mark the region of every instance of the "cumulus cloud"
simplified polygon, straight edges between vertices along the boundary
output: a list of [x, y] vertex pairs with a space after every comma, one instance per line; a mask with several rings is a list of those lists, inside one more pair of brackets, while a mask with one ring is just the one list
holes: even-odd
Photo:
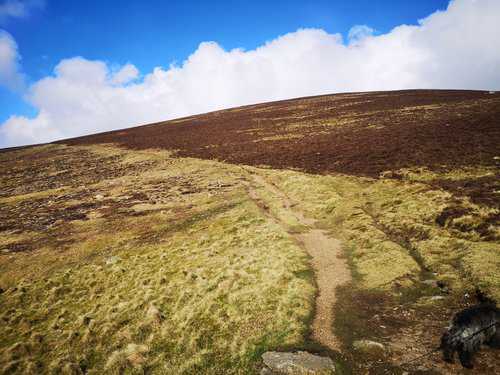
[[6, 0], [0, 3], [0, 23], [4, 22], [10, 18], [26, 18], [31, 14], [33, 10], [45, 7], [45, 0]]
[[141, 75], [131, 63], [117, 70], [100, 61], [90, 61], [80, 57], [61, 61], [54, 70], [54, 74], [35, 83], [29, 90], [28, 101], [40, 111], [34, 119], [14, 115], [0, 127], [0, 146], [27, 144], [115, 129], [235, 106], [294, 97], [337, 92], [421, 88], [500, 89], [500, 52], [496, 39], [500, 32], [500, 2], [496, 0], [457, 0], [450, 3], [446, 10], [437, 12], [422, 20], [416, 25], [401, 25], [385, 34], [377, 35], [367, 26], [358, 26], [352, 29], [347, 42], [338, 34], [331, 34], [319, 29], [304, 29], [281, 36], [253, 50], [236, 49], [227, 51], [215, 42], [203, 42], [183, 64], [155, 68], [152, 72]]
[[121, 85], [126, 84], [138, 78], [139, 74], [138, 70], [134, 65], [130, 64], [126, 64], [118, 70], [112, 75], [111, 81], [116, 85]]
[[0, 29], [0, 86], [5, 86], [13, 90], [18, 90], [23, 87], [24, 79], [19, 69], [19, 56], [16, 42], [14, 40], [10, 34]]
[[364, 39], [374, 34], [375, 30], [370, 27], [366, 25], [355, 25], [349, 30], [348, 35], [348, 39], [351, 44], [359, 42]]

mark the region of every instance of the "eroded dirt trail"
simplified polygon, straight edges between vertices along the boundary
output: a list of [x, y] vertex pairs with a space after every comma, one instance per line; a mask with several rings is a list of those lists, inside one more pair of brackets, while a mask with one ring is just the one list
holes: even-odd
[[[312, 326], [312, 339], [330, 349], [340, 351], [340, 342], [333, 333], [334, 311], [334, 306], [336, 302], [336, 288], [351, 280], [350, 272], [346, 261], [342, 256], [341, 242], [329, 236], [326, 231], [316, 228], [316, 220], [307, 217], [297, 208], [297, 204], [277, 187], [258, 174], [251, 172], [252, 182], [249, 186], [249, 195], [259, 206], [263, 207], [267, 215], [286, 229], [308, 253], [311, 257], [311, 261], [317, 283], [318, 293], [315, 303], [315, 314]], [[296, 221], [308, 229], [298, 234], [290, 231], [282, 220], [277, 215], [273, 215], [264, 205], [257, 192], [257, 188], [263, 188], [273, 195], [281, 202], [286, 214], [294, 217]]]

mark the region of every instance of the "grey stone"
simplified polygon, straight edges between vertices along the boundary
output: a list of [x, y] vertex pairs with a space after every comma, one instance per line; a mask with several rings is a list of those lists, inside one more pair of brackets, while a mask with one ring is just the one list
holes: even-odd
[[273, 374], [300, 375], [311, 374], [335, 374], [335, 366], [333, 361], [331, 358], [314, 355], [304, 351], [300, 351], [295, 353], [285, 352], [267, 352], [262, 355], [263, 362], [271, 372], [261, 372], [262, 375]]
[[423, 282], [421, 283], [434, 287], [438, 287], [438, 285], [437, 280], [428, 279], [428, 280], [421, 281]]
[[112, 265], [118, 263], [121, 259], [120, 257], [116, 256], [112, 256], [106, 260], [106, 264], [108, 265]]
[[378, 342], [373, 341], [369, 340], [358, 340], [353, 343], [353, 345], [354, 349], [361, 352], [368, 354], [377, 355], [382, 355], [386, 353], [386, 349], [384, 345]]
[[430, 297], [430, 298], [431, 301], [442, 300], [446, 298], [443, 296], [441, 296], [437, 295], [439, 296], [434, 296]]

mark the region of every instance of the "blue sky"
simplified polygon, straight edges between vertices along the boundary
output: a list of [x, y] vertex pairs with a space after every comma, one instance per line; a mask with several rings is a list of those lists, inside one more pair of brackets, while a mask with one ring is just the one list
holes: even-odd
[[[143, 1], [0, 0], [0, 27], [14, 57], [7, 61], [3, 74], [0, 48], [0, 136], [6, 138], [18, 129], [24, 134], [7, 142], [0, 139], [0, 146], [47, 139], [37, 135], [51, 130], [54, 138], [130, 126], [130, 121], [150, 121], [254, 102], [316, 93], [413, 87], [484, 88], [498, 67], [498, 56], [487, 56], [476, 65], [486, 73], [472, 78], [463, 77], [470, 67], [453, 62], [447, 67], [447, 60], [459, 56], [466, 60], [470, 54], [494, 46], [494, 39], [484, 40], [484, 36], [495, 32], [500, 13], [497, 0], [455, 0], [450, 6], [447, 0], [267, 1]], [[163, 104], [163, 112], [151, 107], [151, 116], [132, 113], [128, 122], [110, 114], [115, 104], [107, 101], [124, 93], [126, 88], [130, 89], [126, 96], [135, 95], [132, 103], [144, 103], [149, 96]], [[91, 120], [98, 114], [78, 106], [77, 101], [91, 100], [94, 93], [107, 117], [95, 117], [101, 127], [84, 129], [70, 123], [64, 130], [57, 105], [64, 106], [65, 115], [86, 116]], [[457, 45], [455, 50], [443, 52], [443, 46], [468, 34], [469, 52]], [[130, 76], [118, 86], [112, 82], [112, 74], [129, 63]], [[306, 70], [316, 63], [325, 76], [336, 75], [336, 80], [320, 84], [321, 79]], [[348, 38], [349, 30], [362, 24], [360, 41]], [[174, 102], [165, 95], [174, 91], [186, 96]], [[80, 78], [87, 74], [108, 78], [92, 78], [83, 84]], [[235, 48], [261, 52], [244, 54], [233, 52]], [[283, 83], [298, 78], [302, 80], [287, 88]], [[286, 77], [277, 66], [292, 67]], [[261, 78], [274, 86], [253, 83]], [[358, 66], [356, 71], [349, 71], [347, 65]], [[373, 73], [380, 76], [379, 82], [373, 81]], [[207, 41], [215, 41], [214, 45], [199, 45]], [[186, 59], [191, 56], [194, 62], [186, 65]], [[428, 61], [435, 71], [427, 71]], [[362, 81], [358, 74], [359, 70], [365, 73]], [[171, 62], [181, 69], [170, 69]], [[13, 115], [22, 117], [8, 122]], [[83, 59], [64, 62], [78, 56]], [[437, 73], [443, 79], [433, 80]], [[272, 42], [273, 47], [266, 47], [266, 42]], [[370, 72], [378, 66], [379, 73]], [[149, 85], [149, 81], [164, 83]], [[121, 96], [120, 105], [127, 101]], [[420, 25], [421, 18], [429, 20]], [[154, 67], [162, 67], [155, 74]], [[414, 25], [408, 29], [401, 25]]]
[[[131, 62], [141, 71], [149, 71], [158, 66], [165, 66], [174, 61], [181, 62], [203, 41], [216, 41], [227, 49], [237, 48], [252, 49], [266, 41], [288, 32], [307, 27], [321, 28], [330, 32], [340, 32], [345, 35], [353, 25], [366, 24], [380, 32], [385, 32], [397, 25], [405, 23], [414, 24], [421, 18], [448, 5], [446, 0], [392, 1], [289, 1], [144, 1], [46, 0], [44, 6], [33, 10], [26, 18], [11, 18], [0, 26], [11, 34], [17, 42], [22, 61], [23, 70], [29, 81], [35, 81], [52, 73], [54, 67], [61, 59], [78, 56], [121, 64]], [[12, 93], [5, 88], [0, 88], [0, 123], [5, 121], [11, 114], [32, 114], [33, 112], [17, 93]]]

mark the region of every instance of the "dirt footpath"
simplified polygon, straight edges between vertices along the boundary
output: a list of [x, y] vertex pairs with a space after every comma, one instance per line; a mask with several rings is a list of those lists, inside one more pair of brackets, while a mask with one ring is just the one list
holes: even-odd
[[[322, 345], [332, 350], [340, 351], [341, 346], [333, 331], [334, 313], [334, 306], [336, 302], [336, 288], [352, 280], [347, 263], [342, 256], [342, 250], [340, 240], [331, 237], [323, 230], [317, 229], [315, 220], [305, 217], [294, 202], [274, 185], [258, 174], [251, 174], [252, 182], [249, 186], [249, 195], [257, 204], [265, 210], [267, 216], [283, 226], [294, 239], [304, 248], [311, 258], [311, 264], [314, 271], [318, 292], [315, 303], [315, 314], [312, 325], [312, 339]], [[265, 208], [255, 189], [263, 188], [281, 202], [286, 214], [294, 218], [299, 223], [308, 229], [298, 234], [290, 231], [282, 220]]]

